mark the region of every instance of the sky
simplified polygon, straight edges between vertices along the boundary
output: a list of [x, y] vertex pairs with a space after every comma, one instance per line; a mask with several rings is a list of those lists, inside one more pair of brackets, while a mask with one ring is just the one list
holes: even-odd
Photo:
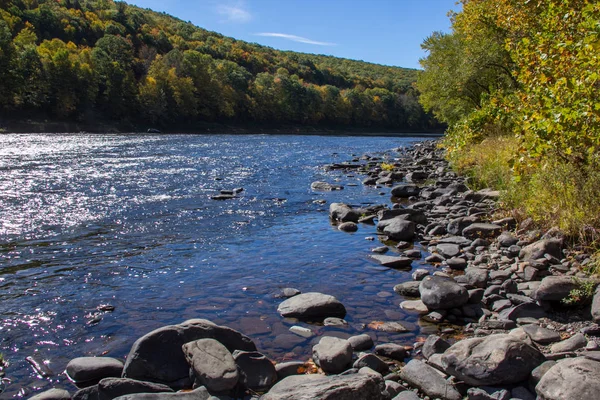
[[426, 37], [435, 31], [449, 32], [450, 22], [447, 15], [450, 10], [458, 11], [460, 7], [455, 0], [125, 0], [131, 4], [166, 13], [205, 29], [244, 41], [256, 43], [277, 49], [336, 56], [380, 64], [410, 68], [420, 68], [419, 59], [426, 56], [420, 45]]

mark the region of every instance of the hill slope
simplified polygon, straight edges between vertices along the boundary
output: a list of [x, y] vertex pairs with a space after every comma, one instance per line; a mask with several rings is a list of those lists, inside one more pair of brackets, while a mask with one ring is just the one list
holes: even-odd
[[282, 51], [225, 37], [164, 14], [109, 0], [0, 0], [0, 112], [6, 117], [38, 115], [55, 120], [91, 121], [97, 118], [147, 124], [189, 126], [199, 122], [219, 122], [376, 127], [404, 130], [428, 130], [435, 126], [434, 120], [422, 110], [413, 87], [418, 71], [326, 56]]

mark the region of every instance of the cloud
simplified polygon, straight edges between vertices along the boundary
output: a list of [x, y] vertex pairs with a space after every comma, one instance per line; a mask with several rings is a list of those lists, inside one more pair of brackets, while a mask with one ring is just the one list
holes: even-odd
[[246, 10], [239, 4], [235, 6], [225, 5], [218, 5], [216, 9], [217, 13], [223, 16], [224, 18], [223, 22], [245, 23], [250, 21], [253, 18], [249, 11]]
[[334, 46], [337, 44], [335, 43], [317, 41], [306, 38], [299, 36], [289, 34], [279, 33], [272, 33], [266, 32], [264, 33], [257, 33], [256, 36], [275, 37], [282, 38], [293, 41], [303, 43], [324, 46]]

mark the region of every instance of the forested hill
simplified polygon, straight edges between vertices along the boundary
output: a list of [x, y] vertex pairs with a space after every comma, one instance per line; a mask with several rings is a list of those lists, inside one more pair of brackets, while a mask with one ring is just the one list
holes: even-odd
[[200, 122], [264, 123], [321, 126], [346, 126], [411, 130], [431, 130], [437, 123], [423, 111], [417, 100], [418, 93], [413, 87], [418, 71], [326, 56], [282, 51], [225, 37], [164, 14], [109, 0], [0, 0], [0, 110], [4, 117], [35, 116], [53, 120], [91, 121], [95, 119], [161, 126], [192, 126]]

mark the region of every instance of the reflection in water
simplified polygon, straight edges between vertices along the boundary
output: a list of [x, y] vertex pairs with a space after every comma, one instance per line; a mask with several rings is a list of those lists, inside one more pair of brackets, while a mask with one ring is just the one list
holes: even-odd
[[[410, 343], [419, 329], [416, 316], [400, 310], [392, 286], [411, 277], [407, 272], [379, 268], [366, 258], [375, 243], [364, 239], [375, 234], [374, 225], [362, 225], [356, 234], [341, 233], [329, 224], [326, 205], [314, 202], [319, 199], [360, 204], [388, 203], [378, 189], [361, 186], [361, 178], [338, 171], [327, 172], [320, 166], [333, 161], [349, 161], [355, 155], [407, 145], [417, 139], [300, 136], [166, 135], [0, 135], [0, 351], [10, 363], [5, 373], [12, 380], [1, 397], [29, 396], [38, 390], [56, 386], [74, 390], [61, 373], [70, 358], [87, 355], [106, 355], [123, 358], [136, 338], [157, 327], [199, 317], [240, 330], [252, 337], [260, 349], [273, 359], [307, 358], [313, 342], [324, 333], [345, 337], [363, 331], [372, 333], [381, 342], [388, 340]], [[348, 310], [348, 327], [309, 326], [318, 336], [308, 339], [289, 333], [289, 327], [299, 322], [278, 317], [275, 293], [285, 287], [329, 293], [341, 300]], [[407, 334], [373, 332], [366, 327], [373, 320], [400, 320], [413, 331]], [[344, 185], [342, 192], [311, 193], [310, 183], [319, 179]], [[245, 188], [236, 199], [224, 201], [210, 200], [220, 189]], [[42, 380], [26, 360], [27, 356], [43, 362], [52, 373]]]

